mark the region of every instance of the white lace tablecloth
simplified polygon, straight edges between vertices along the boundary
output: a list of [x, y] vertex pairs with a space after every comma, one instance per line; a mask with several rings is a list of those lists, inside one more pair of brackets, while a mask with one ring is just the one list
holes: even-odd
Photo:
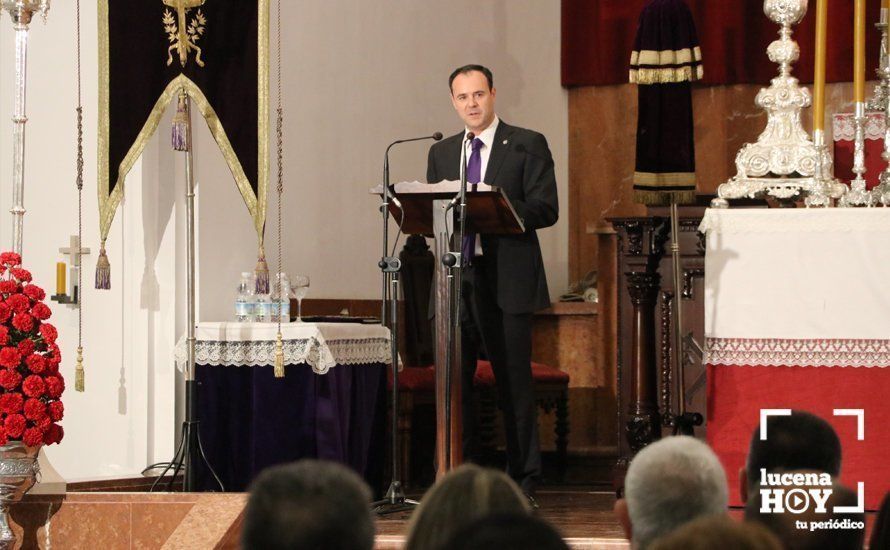
[[890, 366], [890, 208], [831, 208], [827, 209], [708, 209], [699, 228], [707, 237], [705, 265], [705, 327], [707, 358], [709, 364], [880, 367]]
[[[390, 330], [382, 325], [351, 323], [288, 323], [282, 325], [284, 364], [308, 364], [317, 374], [324, 374], [335, 365], [346, 365], [380, 363], [391, 364]], [[275, 345], [277, 333], [277, 323], [200, 322], [196, 329], [196, 364], [216, 366], [255, 366], [274, 365]], [[182, 369], [187, 360], [186, 340], [184, 335], [176, 345], [175, 354], [177, 367]]]

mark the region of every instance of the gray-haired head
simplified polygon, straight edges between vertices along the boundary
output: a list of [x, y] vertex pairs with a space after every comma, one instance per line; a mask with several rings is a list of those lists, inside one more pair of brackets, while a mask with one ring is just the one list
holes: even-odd
[[677, 436], [663, 439], [648, 446], [639, 452], [630, 464], [625, 481], [625, 494], [635, 548], [644, 549], [659, 537], [696, 518], [725, 513], [728, 505], [727, 483], [725, 473], [717, 457], [707, 445], [694, 438], [686, 436]]

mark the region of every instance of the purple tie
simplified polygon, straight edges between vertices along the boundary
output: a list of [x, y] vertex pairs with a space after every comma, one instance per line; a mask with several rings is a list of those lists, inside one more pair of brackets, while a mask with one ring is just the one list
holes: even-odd
[[[472, 142], [472, 151], [466, 167], [466, 176], [468, 184], [475, 184], [480, 182], [481, 178], [481, 149], [484, 143], [480, 138], [476, 137]], [[470, 265], [475, 256], [476, 242], [476, 234], [465, 231], [461, 249], [463, 261], [463, 265]]]

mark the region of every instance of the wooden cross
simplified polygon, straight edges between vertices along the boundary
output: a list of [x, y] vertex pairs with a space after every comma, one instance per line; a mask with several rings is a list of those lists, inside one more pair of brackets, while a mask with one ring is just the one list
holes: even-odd
[[80, 248], [80, 238], [76, 235], [72, 235], [70, 238], [70, 246], [59, 248], [59, 252], [71, 256], [71, 265], [74, 267], [81, 267], [81, 256], [84, 255], [90, 254], [90, 248]]

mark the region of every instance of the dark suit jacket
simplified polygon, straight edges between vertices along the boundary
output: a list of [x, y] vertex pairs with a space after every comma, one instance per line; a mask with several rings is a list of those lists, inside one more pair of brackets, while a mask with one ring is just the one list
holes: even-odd
[[[496, 131], [483, 182], [504, 189], [527, 230], [522, 235], [481, 235], [483, 251], [489, 262], [494, 258], [497, 274], [497, 303], [504, 312], [516, 314], [532, 312], [550, 306], [549, 293], [536, 229], [552, 226], [558, 220], [558, 202], [553, 160], [545, 137], [541, 133], [508, 125], [501, 119]], [[459, 180], [461, 147], [464, 131], [433, 145], [428, 153], [427, 181], [433, 183], [445, 180]]]

